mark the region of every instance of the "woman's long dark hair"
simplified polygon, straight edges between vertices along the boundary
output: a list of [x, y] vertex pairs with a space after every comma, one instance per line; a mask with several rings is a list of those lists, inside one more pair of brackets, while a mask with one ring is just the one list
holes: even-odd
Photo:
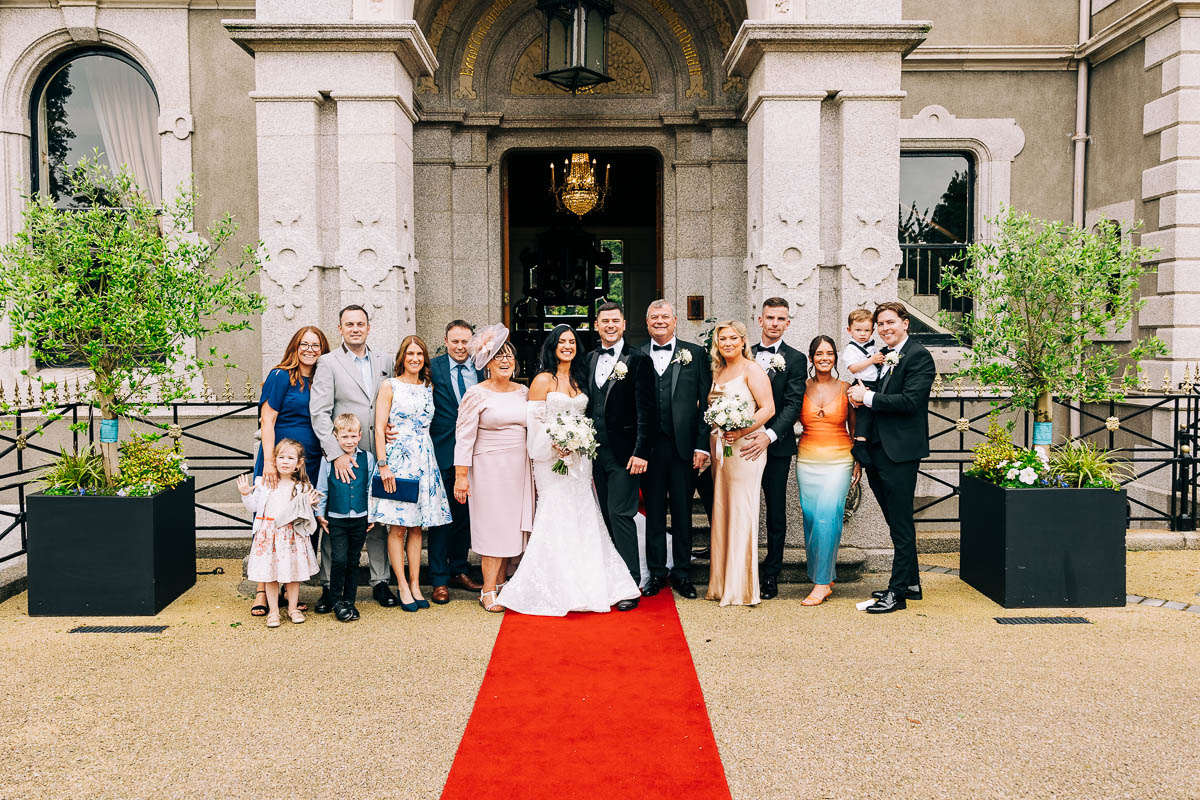
[[540, 350], [537, 369], [538, 375], [544, 372], [556, 377], [559, 361], [556, 352], [560, 337], [566, 332], [572, 332], [576, 342], [576, 352], [571, 362], [570, 369], [571, 386], [576, 391], [586, 391], [588, 380], [584, 362], [582, 341], [578, 334], [570, 325], [561, 324], [554, 327], [545, 340]]
[[827, 335], [819, 334], [811, 340], [808, 351], [811, 377], [815, 377], [816, 372], [814, 362], [815, 354], [819, 346], [823, 343], [828, 343], [833, 350], [834, 354], [834, 363], [831, 372], [833, 378], [840, 379], [840, 375], [838, 369], [838, 356], [837, 346], [833, 339]]

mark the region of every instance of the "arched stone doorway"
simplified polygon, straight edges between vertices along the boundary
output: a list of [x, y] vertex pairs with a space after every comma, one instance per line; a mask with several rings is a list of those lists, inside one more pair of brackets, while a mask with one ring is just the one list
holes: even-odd
[[[573, 97], [533, 77], [541, 60], [541, 21], [534, 4], [509, 0], [445, 0], [439, 5], [417, 6], [417, 18], [438, 58], [438, 72], [416, 84], [421, 117], [414, 129], [415, 248], [422, 272], [417, 284], [418, 332], [437, 342], [444, 320], [462, 316], [476, 323], [504, 320], [513, 297], [504, 297], [505, 278], [520, 252], [505, 252], [503, 164], [508, 154], [528, 151], [651, 152], [662, 165], [660, 212], [656, 223], [661, 244], [658, 268], [662, 293], [682, 310], [688, 295], [703, 295], [708, 315], [745, 316], [746, 136], [736, 110], [744, 97], [745, 81], [727, 76], [721, 62], [741, 21], [719, 0], [622, 0], [610, 24], [609, 72], [616, 79], [593, 93]], [[508, 171], [508, 181], [531, 181], [545, 188], [548, 169], [530, 172]], [[699, 321], [681, 323], [681, 335], [694, 338], [704, 325]], [[629, 307], [629, 317], [639, 317], [644, 309]]]

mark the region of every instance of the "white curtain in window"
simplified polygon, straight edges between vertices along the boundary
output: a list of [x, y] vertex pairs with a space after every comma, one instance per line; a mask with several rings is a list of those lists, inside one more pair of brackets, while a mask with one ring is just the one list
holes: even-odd
[[159, 113], [158, 103], [146, 80], [134, 69], [118, 59], [102, 57], [87, 59], [87, 80], [109, 163], [115, 170], [124, 164], [155, 206], [161, 205], [161, 153], [159, 137], [156, 130]]

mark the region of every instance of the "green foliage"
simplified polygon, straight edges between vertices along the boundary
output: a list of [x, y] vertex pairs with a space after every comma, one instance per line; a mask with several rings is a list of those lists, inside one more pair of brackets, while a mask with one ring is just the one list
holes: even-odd
[[43, 470], [39, 480], [47, 494], [77, 494], [104, 485], [105, 481], [103, 458], [97, 450], [89, 446], [81, 450], [72, 452], [60, 448], [60, 455]]
[[[1134, 387], [1139, 360], [1165, 353], [1165, 345], [1155, 337], [1134, 341], [1122, 352], [1095, 340], [1126, 326], [1142, 303], [1137, 297], [1140, 278], [1153, 270], [1142, 263], [1155, 251], [1125, 245], [1130, 230], [1104, 219], [1094, 232], [1060, 222], [1044, 222], [1012, 209], [993, 221], [997, 232], [991, 241], [973, 243], [967, 250], [970, 269], [943, 271], [941, 288], [957, 298], [973, 298], [974, 310], [958, 319], [944, 313], [942, 321], [970, 348], [962, 370], [984, 386], [1010, 391], [1015, 405], [1033, 409], [1040, 398], [1056, 395], [1091, 402], [1123, 398], [1124, 389]], [[1119, 367], [1129, 365], [1124, 384], [1115, 378]]]
[[188, 468], [183, 456], [170, 444], [159, 444], [162, 437], [156, 434], [134, 435], [120, 446], [119, 473], [112, 485], [106, 484], [102, 454], [90, 445], [76, 452], [61, 449], [60, 454], [44, 471], [40, 480], [47, 494], [60, 495], [100, 495], [145, 496], [176, 486], [188, 479]]
[[1078, 488], [1104, 488], [1119, 489], [1122, 483], [1132, 480], [1135, 476], [1128, 463], [1116, 461], [1112, 452], [1103, 450], [1095, 445], [1084, 440], [1075, 439], [1066, 441], [1051, 450], [1049, 460], [1051, 469], [1069, 485]]
[[991, 474], [1000, 470], [1002, 465], [1016, 458], [1017, 447], [1013, 444], [1009, 430], [995, 419], [991, 419], [987, 431], [987, 441], [978, 445], [973, 448], [974, 459], [972, 468], [967, 474], [975, 474], [982, 478], [986, 474]]
[[[58, 209], [51, 197], [26, 197], [23, 229], [0, 252], [0, 304], [4, 305], [12, 336], [1, 349], [26, 349], [38, 363], [83, 363], [91, 373], [84, 388], [105, 420], [148, 411], [155, 404], [189, 397], [191, 385], [204, 367], [229, 360], [213, 348], [199, 356], [196, 341], [217, 334], [250, 328], [248, 318], [266, 307], [262, 296], [245, 287], [260, 265], [256, 248], [248, 246], [236, 262], [218, 264], [222, 249], [238, 229], [228, 214], [209, 228], [204, 239], [192, 233], [195, 193], [185, 186], [161, 210], [153, 207], [126, 171], [113, 175], [96, 157], [83, 159], [68, 173], [69, 191], [80, 207], [72, 210]], [[52, 419], [53, 408], [42, 409]]]

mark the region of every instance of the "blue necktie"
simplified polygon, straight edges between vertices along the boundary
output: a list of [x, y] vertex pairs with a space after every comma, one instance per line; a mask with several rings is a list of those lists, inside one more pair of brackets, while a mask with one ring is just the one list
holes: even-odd
[[466, 391], [465, 378], [464, 379], [465, 367], [464, 363], [456, 365], [457, 375], [457, 382], [458, 398], [460, 402]]

